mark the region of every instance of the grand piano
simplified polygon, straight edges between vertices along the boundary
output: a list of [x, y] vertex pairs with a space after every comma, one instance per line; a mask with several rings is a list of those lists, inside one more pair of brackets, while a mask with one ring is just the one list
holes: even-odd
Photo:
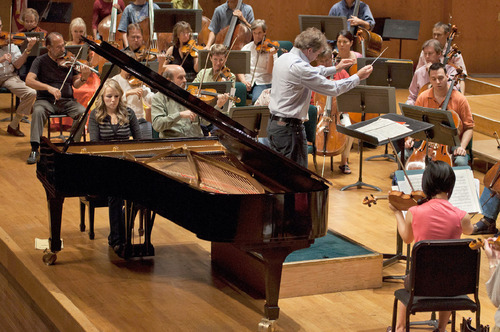
[[[48, 203], [50, 228], [49, 249], [42, 258], [49, 265], [54, 263], [61, 248], [61, 221], [64, 198], [91, 195], [122, 197], [127, 203], [140, 205], [193, 232], [201, 239], [221, 243], [228, 243], [240, 250], [261, 256], [265, 267], [265, 296], [264, 317], [258, 326], [262, 329], [271, 331], [279, 314], [278, 300], [283, 261], [290, 252], [310, 246], [316, 238], [324, 236], [327, 231], [328, 201], [328, 186], [326, 180], [257, 142], [256, 134], [105, 42], [99, 44], [86, 40], [92, 50], [215, 125], [219, 129], [216, 137], [135, 141], [76, 143], [69, 141], [64, 144], [54, 144], [44, 137], [41, 143], [41, 156], [37, 166], [37, 176], [45, 189]], [[138, 250], [131, 243], [128, 235], [124, 254], [125, 258], [140, 255], [154, 255], [154, 250], [149, 237], [154, 223], [148, 222], [145, 239]]]

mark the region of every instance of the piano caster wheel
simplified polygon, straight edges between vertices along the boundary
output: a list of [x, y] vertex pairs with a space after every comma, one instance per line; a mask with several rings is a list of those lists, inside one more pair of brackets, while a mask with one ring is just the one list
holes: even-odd
[[57, 259], [57, 254], [52, 252], [50, 252], [47, 250], [45, 250], [44, 253], [45, 253], [43, 256], [43, 262], [47, 265], [53, 265]]
[[276, 320], [270, 320], [266, 318], [262, 318], [261, 322], [260, 322], [258, 327], [258, 331], [264, 331], [271, 332], [275, 331], [276, 327], [276, 323], [275, 325]]

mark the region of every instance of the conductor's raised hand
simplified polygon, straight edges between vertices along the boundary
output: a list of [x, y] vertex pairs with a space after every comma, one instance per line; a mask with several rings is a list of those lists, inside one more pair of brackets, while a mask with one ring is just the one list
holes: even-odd
[[338, 64], [335, 66], [337, 71], [348, 68], [355, 64], [357, 61], [357, 59], [342, 59], [339, 64]]
[[363, 80], [369, 77], [373, 70], [373, 66], [371, 65], [367, 65], [365, 66], [359, 70], [358, 69], [357, 75], [359, 76], [360, 80]]

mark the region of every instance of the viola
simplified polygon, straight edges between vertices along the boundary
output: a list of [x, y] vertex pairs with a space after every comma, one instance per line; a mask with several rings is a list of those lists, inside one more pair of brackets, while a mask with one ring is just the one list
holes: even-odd
[[231, 80], [232, 76], [231, 70], [226, 66], [224, 66], [214, 77], [215, 82], [224, 80], [227, 81]]
[[[196, 86], [190, 85], [187, 89], [187, 91], [191, 93], [193, 95], [199, 98], [206, 103], [210, 103], [211, 102], [219, 95], [215, 89], [205, 89], [199, 90]], [[233, 97], [229, 96], [229, 99], [236, 103], [242, 102], [241, 101], [241, 99], [235, 96]]]
[[367, 196], [363, 199], [363, 204], [371, 207], [372, 204], [376, 204], [378, 200], [383, 200], [387, 199], [394, 207], [400, 211], [407, 211], [411, 207], [418, 205], [419, 200], [426, 198], [426, 195], [421, 191], [412, 191], [411, 194], [406, 194], [402, 192], [398, 191], [390, 191], [388, 195], [374, 196], [373, 195]]
[[[484, 248], [485, 240], [481, 239], [483, 238], [479, 238], [469, 243], [469, 247], [473, 250], [477, 250], [483, 248]], [[500, 250], [500, 237], [495, 238], [497, 239], [489, 239], [487, 240], [490, 245], [496, 250]]]
[[199, 51], [204, 49], [204, 47], [199, 45], [197, 45], [195, 41], [191, 39], [184, 45], [180, 48], [180, 52], [184, 55], [188, 55], [186, 54], [192, 55], [190, 56], [194, 58], [198, 57], [198, 53]]

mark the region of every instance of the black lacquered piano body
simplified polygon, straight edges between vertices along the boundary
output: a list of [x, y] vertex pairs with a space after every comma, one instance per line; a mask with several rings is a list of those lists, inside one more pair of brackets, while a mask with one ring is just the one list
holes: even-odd
[[320, 177], [255, 141], [253, 133], [188, 93], [106, 44], [101, 47], [90, 42], [90, 47], [100, 55], [111, 60], [161, 92], [189, 108], [216, 125], [220, 129], [218, 139], [177, 139], [142, 142], [122, 142], [112, 143], [121, 151], [134, 151], [138, 149], [168, 149], [183, 146], [203, 154], [215, 150], [235, 160], [238, 168], [262, 185], [263, 193], [237, 194], [205, 190], [142, 162], [118, 155], [114, 156], [86, 153], [92, 150], [110, 150], [108, 145], [100, 143], [73, 143], [64, 153], [61, 147], [42, 139], [40, 160], [37, 166], [37, 175], [46, 190], [49, 210], [50, 234], [50, 250], [53, 255], [62, 249], [60, 238], [62, 205], [65, 197], [75, 197], [89, 195], [115, 196], [138, 203], [196, 234], [199, 238], [209, 241], [231, 243], [242, 250], [256, 252], [262, 256], [266, 266], [266, 300], [265, 313], [266, 319], [275, 320], [279, 315], [278, 300], [282, 264], [287, 255], [294, 250], [308, 247], [316, 238], [324, 236], [327, 230], [328, 202], [328, 187]]

